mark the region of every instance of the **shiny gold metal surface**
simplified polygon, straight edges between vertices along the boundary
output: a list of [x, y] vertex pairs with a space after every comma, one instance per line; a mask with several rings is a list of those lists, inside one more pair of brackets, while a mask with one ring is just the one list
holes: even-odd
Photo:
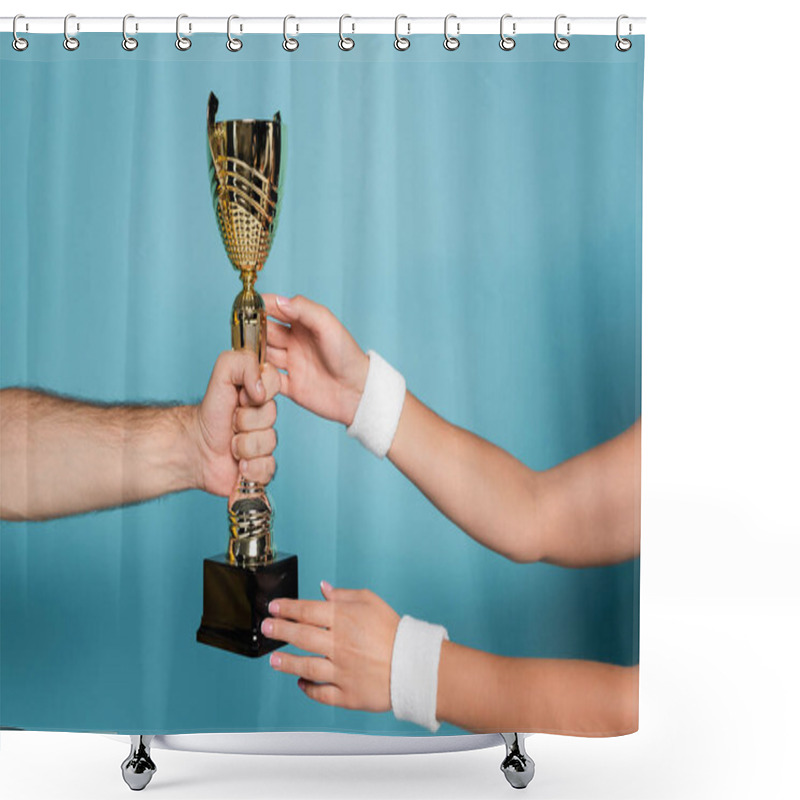
[[242, 276], [244, 288], [235, 299], [231, 316], [231, 331], [232, 345], [234, 349], [248, 349], [257, 354], [260, 363], [264, 363], [266, 356], [266, 312], [261, 295], [254, 290], [254, 284], [257, 273], [252, 271], [243, 271]]
[[[254, 287], [257, 276], [270, 252], [279, 216], [281, 194], [282, 136], [283, 127], [279, 112], [270, 120], [228, 120], [217, 122], [218, 99], [212, 92], [209, 97], [207, 115], [209, 174], [217, 223], [230, 263], [240, 272], [243, 288], [234, 301], [231, 317], [232, 346], [236, 349], [246, 349], [255, 353], [262, 364], [266, 359], [266, 313], [262, 299]], [[263, 485], [242, 479], [229, 501], [229, 561], [244, 566], [254, 566], [270, 562], [275, 552], [272, 536], [273, 508]]]
[[221, 235], [230, 260], [234, 268], [241, 271], [260, 271], [269, 253], [279, 217], [282, 152], [281, 132], [283, 128], [279, 112], [270, 120], [228, 120], [216, 122], [218, 101], [213, 92], [209, 96], [207, 117], [211, 183], [214, 206]]

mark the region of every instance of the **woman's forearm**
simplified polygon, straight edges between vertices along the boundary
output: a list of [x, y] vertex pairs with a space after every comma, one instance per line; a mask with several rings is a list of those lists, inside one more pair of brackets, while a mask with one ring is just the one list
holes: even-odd
[[613, 439], [543, 472], [532, 470], [509, 453], [470, 432], [445, 421], [408, 391], [395, 437], [388, 455], [392, 461], [447, 517], [478, 542], [518, 562], [544, 561], [564, 566], [579, 567], [617, 563], [639, 554], [640, 469], [640, 422]]
[[27, 389], [7, 389], [0, 392], [0, 451], [2, 455], [2, 472], [0, 476], [0, 517], [7, 519], [43, 519], [136, 502], [194, 486], [195, 477], [187, 433], [195, 407], [109, 406], [94, 405]]
[[419, 488], [438, 509], [463, 530], [483, 545], [513, 560], [524, 561], [538, 560], [535, 549], [540, 501], [537, 474], [502, 449], [466, 430], [453, 425], [440, 417], [411, 393], [407, 392], [397, 431], [388, 455], [395, 466]]
[[540, 474], [539, 487], [544, 502], [540, 509], [540, 533], [544, 539], [544, 560], [558, 565], [572, 567], [599, 566], [616, 564], [640, 555], [641, 466], [641, 421], [639, 420], [621, 434], [555, 466]]
[[577, 660], [513, 658], [494, 655], [446, 641], [442, 645], [438, 676], [437, 719], [474, 732], [525, 731], [587, 736], [611, 736], [632, 733], [638, 729], [638, 666], [622, 667], [598, 662]]

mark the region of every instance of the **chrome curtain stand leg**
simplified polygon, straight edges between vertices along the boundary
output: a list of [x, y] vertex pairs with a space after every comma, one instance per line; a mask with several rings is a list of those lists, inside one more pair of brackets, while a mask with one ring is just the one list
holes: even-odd
[[137, 791], [144, 789], [149, 783], [157, 768], [150, 755], [150, 745], [154, 737], [150, 735], [131, 735], [131, 748], [129, 756], [123, 761], [121, 767], [123, 779], [132, 790]]
[[506, 748], [506, 756], [501, 765], [501, 769], [510, 785], [517, 789], [524, 789], [534, 777], [535, 769], [535, 764], [525, 751], [523, 735], [518, 733], [502, 733]]

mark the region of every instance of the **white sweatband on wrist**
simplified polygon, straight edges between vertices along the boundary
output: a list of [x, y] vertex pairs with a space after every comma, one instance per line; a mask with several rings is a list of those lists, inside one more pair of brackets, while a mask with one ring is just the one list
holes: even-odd
[[438, 682], [438, 672], [442, 641], [449, 638], [446, 629], [440, 625], [434, 625], [406, 615], [400, 619], [395, 637], [392, 656], [390, 686], [392, 709], [396, 719], [413, 722], [435, 732], [440, 724], [436, 718]]
[[380, 458], [384, 458], [390, 448], [396, 432], [405, 399], [406, 384], [403, 376], [374, 351], [370, 350], [367, 354], [369, 358], [369, 368], [362, 396], [351, 424], [347, 429], [348, 435], [357, 439], [369, 450]]

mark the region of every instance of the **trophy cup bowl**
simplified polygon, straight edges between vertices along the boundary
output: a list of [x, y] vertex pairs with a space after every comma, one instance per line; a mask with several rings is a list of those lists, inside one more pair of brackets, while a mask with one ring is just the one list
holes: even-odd
[[[269, 254], [276, 230], [282, 193], [283, 156], [282, 139], [284, 128], [278, 111], [272, 120], [215, 120], [219, 102], [213, 92], [209, 96], [207, 115], [209, 174], [216, 220], [229, 260], [240, 273], [243, 288], [234, 301], [231, 316], [232, 348], [250, 350], [264, 364], [267, 338], [266, 312], [261, 295], [254, 290], [255, 281]], [[241, 478], [228, 503], [229, 540], [227, 553], [204, 560], [204, 588], [203, 615], [197, 641], [248, 656], [261, 656], [285, 644], [262, 636], [259, 623], [268, 615], [268, 603], [276, 597], [298, 597], [298, 557], [275, 551], [273, 539], [274, 507], [262, 484]]]

